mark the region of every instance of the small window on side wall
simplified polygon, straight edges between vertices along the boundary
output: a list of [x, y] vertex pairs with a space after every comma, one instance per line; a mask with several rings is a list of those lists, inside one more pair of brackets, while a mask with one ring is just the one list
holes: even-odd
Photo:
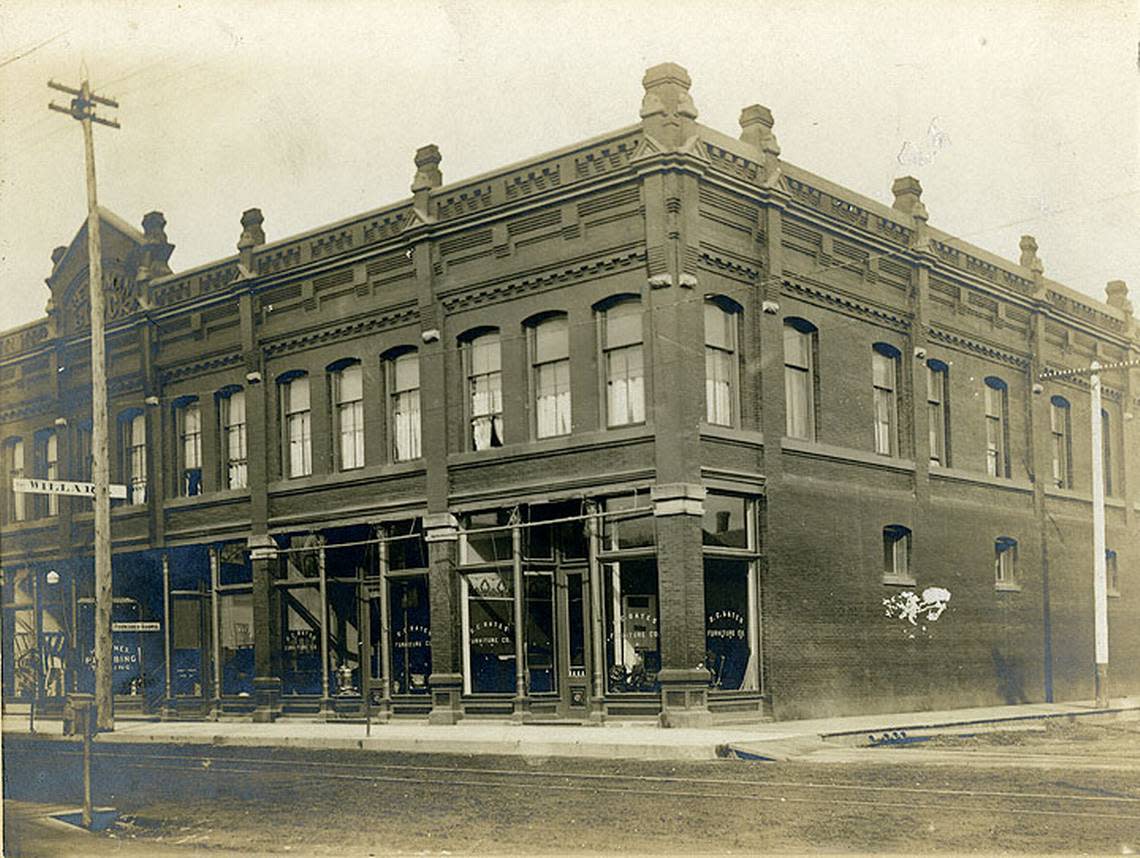
[[1018, 577], [1018, 544], [1015, 539], [1003, 536], [995, 539], [995, 586], [999, 589], [1019, 590]]
[[898, 409], [898, 370], [900, 355], [899, 349], [887, 343], [880, 342], [873, 345], [872, 360], [874, 418], [874, 448], [876, 453], [889, 456], [897, 456], [899, 452]]
[[900, 524], [891, 524], [883, 528], [883, 545], [884, 577], [886, 581], [897, 583], [913, 583], [913, 574], [911, 570], [911, 547], [912, 533], [910, 529]]

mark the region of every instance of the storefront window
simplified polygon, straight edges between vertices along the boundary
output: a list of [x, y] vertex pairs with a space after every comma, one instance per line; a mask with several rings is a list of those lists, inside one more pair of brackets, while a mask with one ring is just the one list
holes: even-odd
[[254, 655], [252, 589], [252, 568], [247, 548], [242, 542], [219, 545], [217, 552], [218, 571], [219, 663], [222, 696], [249, 696], [253, 694]]
[[417, 518], [411, 520], [392, 523], [387, 526], [386, 534], [388, 538], [387, 546], [388, 558], [388, 569], [394, 571], [414, 569], [426, 569], [428, 565], [428, 555], [426, 543], [423, 537], [422, 519]]
[[510, 514], [507, 509], [468, 515], [465, 519], [460, 541], [460, 562], [464, 565], [510, 562], [512, 557], [512, 537], [509, 525]]
[[[391, 641], [391, 685], [393, 694], [428, 694], [428, 681], [431, 671], [431, 634], [428, 580], [426, 574], [394, 578], [389, 581], [389, 593]], [[380, 628], [377, 622], [373, 629]]]
[[659, 638], [657, 565], [655, 558], [638, 558], [603, 564], [606, 612], [606, 647], [607, 689], [608, 693], [653, 692], [658, 690], [657, 674], [661, 666], [660, 642]]
[[645, 494], [639, 495], [634, 494], [613, 497], [605, 499], [604, 504], [605, 515], [602, 528], [604, 550], [623, 550], [655, 546], [655, 527], [649, 498]]
[[463, 578], [466, 592], [467, 674], [470, 693], [510, 693], [514, 691], [516, 670], [514, 613], [513, 608], [514, 589], [510, 570], [468, 573]]
[[33, 697], [36, 693], [39, 656], [36, 641], [34, 606], [35, 597], [32, 571], [27, 569], [8, 570], [4, 572], [3, 602], [4, 640], [3, 667], [4, 696], [10, 699], [24, 699]]
[[705, 499], [702, 529], [703, 544], [707, 546], [745, 549], [749, 548], [749, 532], [747, 516], [747, 501], [742, 497], [709, 493]]
[[282, 694], [287, 695], [320, 695], [322, 682], [321, 652], [322, 610], [320, 587], [320, 541], [312, 534], [288, 538], [280, 556], [277, 582], [280, 616]]

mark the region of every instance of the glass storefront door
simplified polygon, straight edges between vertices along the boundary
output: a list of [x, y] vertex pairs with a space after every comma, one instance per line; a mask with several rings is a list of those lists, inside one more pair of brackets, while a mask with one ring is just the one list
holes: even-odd
[[172, 591], [170, 603], [171, 692], [174, 697], [204, 698], [211, 695], [211, 686], [209, 656], [210, 626], [210, 601], [207, 593]]

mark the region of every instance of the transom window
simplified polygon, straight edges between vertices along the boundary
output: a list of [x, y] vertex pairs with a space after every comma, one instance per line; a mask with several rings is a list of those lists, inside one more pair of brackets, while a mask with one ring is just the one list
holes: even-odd
[[389, 360], [390, 419], [392, 442], [392, 456], [395, 461], [406, 461], [420, 458], [422, 454], [421, 430], [420, 366], [418, 353], [413, 349], [399, 354]]
[[641, 304], [639, 298], [631, 297], [612, 304], [602, 311], [603, 359], [606, 374], [607, 426], [612, 427], [645, 422], [643, 341]]
[[571, 430], [571, 405], [568, 318], [564, 314], [545, 318], [532, 325], [532, 380], [535, 402], [535, 437], [542, 438], [569, 434]]
[[467, 356], [470, 417], [471, 445], [474, 450], [483, 450], [503, 445], [502, 387], [500, 335], [496, 329], [481, 334], [467, 341]]
[[787, 318], [784, 323], [783, 333], [785, 369], [785, 402], [786, 424], [785, 432], [788, 437], [809, 440], [816, 438], [815, 407], [817, 380], [815, 361], [817, 330], [811, 323], [799, 318]]
[[892, 456], [898, 455], [898, 415], [897, 394], [899, 350], [893, 346], [885, 343], [876, 343], [873, 347], [872, 357], [874, 409], [874, 441], [876, 453]]
[[706, 421], [711, 424], [730, 426], [734, 424], [737, 398], [737, 323], [739, 306], [724, 299], [707, 299], [704, 306]]
[[332, 374], [337, 439], [337, 463], [340, 470], [348, 470], [363, 467], [364, 463], [363, 377], [361, 365], [358, 361], [340, 365]]

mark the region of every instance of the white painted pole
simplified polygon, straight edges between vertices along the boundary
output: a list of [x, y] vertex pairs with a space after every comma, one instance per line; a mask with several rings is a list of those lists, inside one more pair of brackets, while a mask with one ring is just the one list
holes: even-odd
[[1093, 561], [1095, 660], [1095, 697], [1097, 708], [1105, 708], [1109, 705], [1108, 682], [1108, 664], [1109, 658], [1107, 613], [1105, 512], [1101, 399], [1100, 364], [1094, 361], [1091, 366], [1090, 384], [1091, 396], [1092, 489], [1093, 501]]

